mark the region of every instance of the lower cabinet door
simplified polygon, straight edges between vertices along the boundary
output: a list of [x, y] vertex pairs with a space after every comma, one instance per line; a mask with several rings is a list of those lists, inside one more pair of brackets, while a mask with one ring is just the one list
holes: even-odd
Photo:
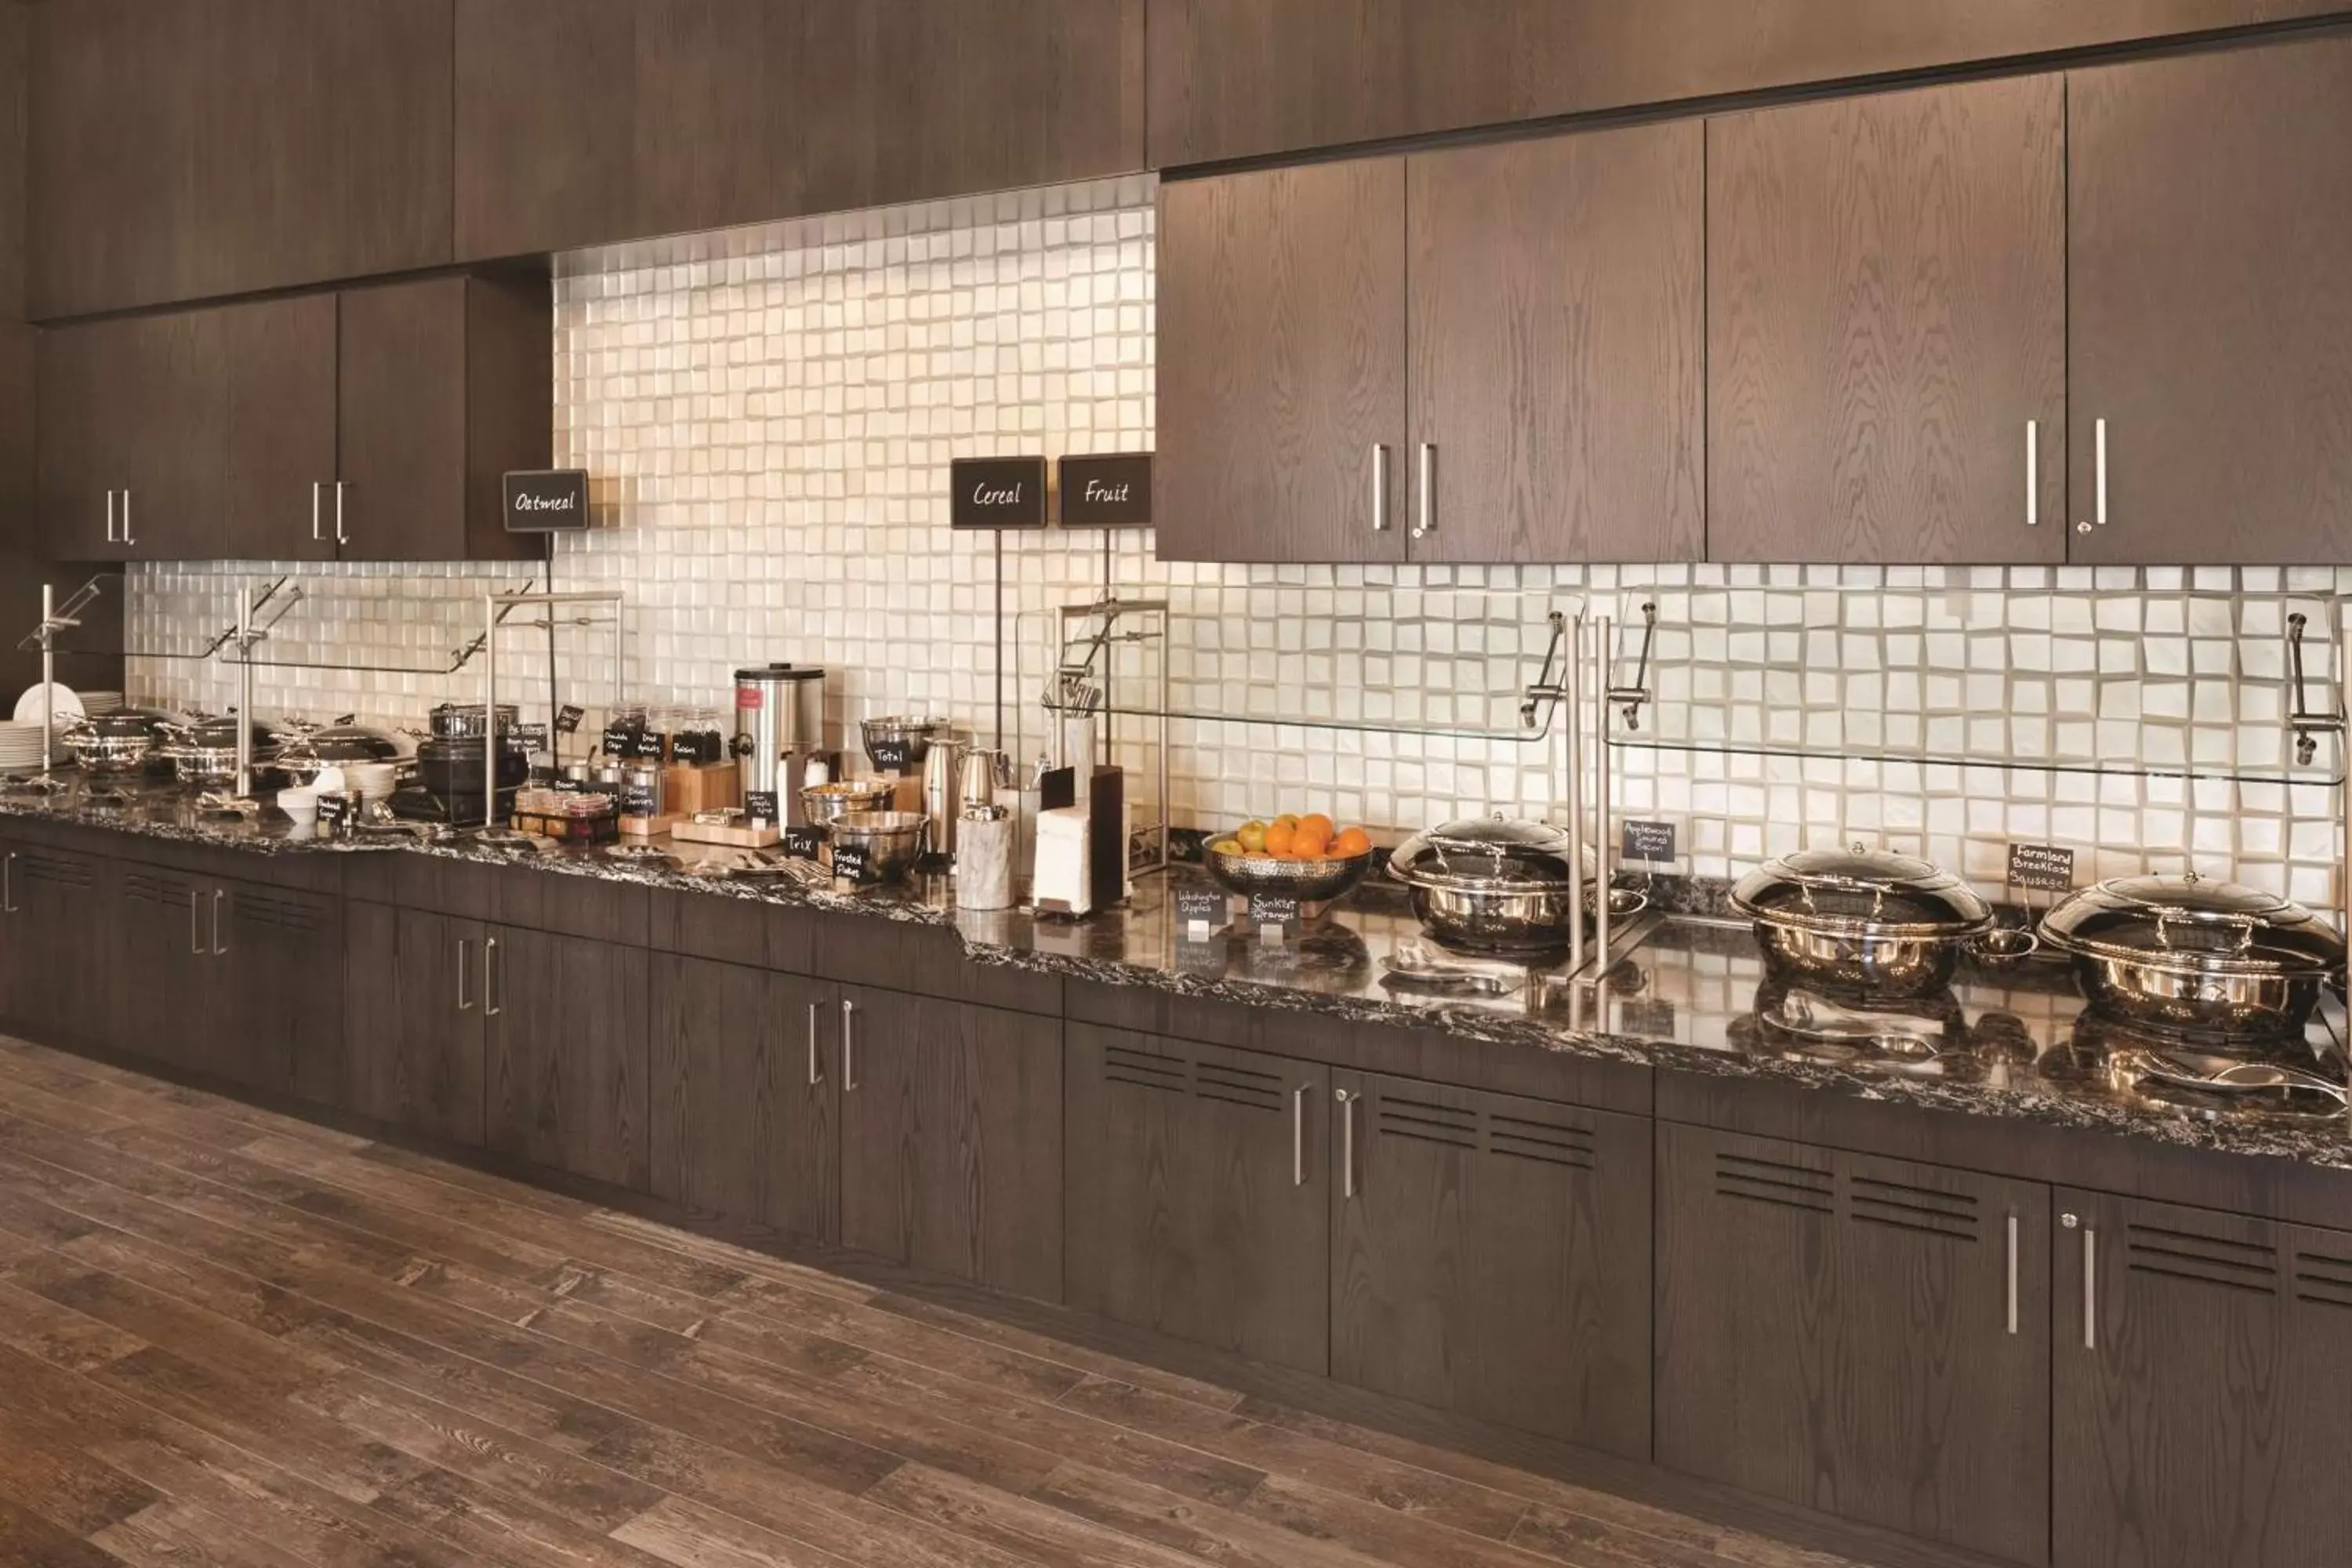
[[354, 899], [346, 905], [342, 1103], [358, 1114], [464, 1146], [478, 1149], [484, 1142], [485, 1040], [482, 997], [486, 932], [478, 923]]
[[1329, 1226], [1338, 1166], [1330, 1157], [1331, 1093], [1328, 1068], [1289, 1059], [1083, 1025], [1069, 1029], [1067, 1226], [1070, 1305], [1269, 1363], [1324, 1374], [1331, 1362]]
[[110, 1044], [126, 1055], [194, 1071], [218, 1072], [223, 1021], [215, 1002], [218, 965], [211, 952], [211, 885], [194, 875], [140, 864], [121, 863], [115, 868], [110, 943], [122, 982], [105, 988], [111, 994]]
[[2344, 1485], [2344, 1456], [2352, 1450], [2352, 1235], [2116, 1197], [2061, 1190], [2051, 1316], [2055, 1396], [2055, 1563], [2062, 1568], [2307, 1568], [2344, 1563], [2352, 1549], [2352, 1489]]
[[112, 903], [111, 866], [100, 858], [74, 852], [13, 843], [0, 847], [0, 1015], [46, 1042], [110, 1044], [104, 998], [120, 988], [108, 935]]
[[554, 1169], [640, 1191], [649, 1190], [647, 1135], [648, 954], [642, 949], [505, 926], [489, 926], [484, 940], [482, 1003], [485, 1030], [487, 1146]]
[[841, 1016], [833, 986], [800, 976], [665, 953], [653, 956], [649, 1147], [653, 1194], [736, 1226], [830, 1239], [837, 1235], [840, 1157], [837, 1119]]
[[[1656, 1460], [1671, 1468], [1928, 1540], [2026, 1564], [2047, 1561], [2051, 1525], [2050, 1191], [2043, 1185], [1659, 1122], [1655, 1349]], [[2175, 1369], [2138, 1363], [2139, 1375], [2168, 1378]]]
[[1650, 1455], [1652, 1137], [1648, 1120], [1411, 1081], [1342, 1073], [1334, 1077], [1339, 1163], [1332, 1205], [1331, 1375], [1356, 1385], [1641, 1459]]
[[841, 1151], [840, 1239], [845, 1246], [1017, 1295], [1058, 1302], [1063, 1296], [1063, 1072], [1061, 1024], [1055, 1019], [865, 988], [841, 989]]
[[340, 896], [226, 881], [210, 889], [220, 1029], [220, 1076], [259, 1090], [322, 1104], [341, 1103], [344, 1054], [338, 1037], [343, 1022], [343, 906]]

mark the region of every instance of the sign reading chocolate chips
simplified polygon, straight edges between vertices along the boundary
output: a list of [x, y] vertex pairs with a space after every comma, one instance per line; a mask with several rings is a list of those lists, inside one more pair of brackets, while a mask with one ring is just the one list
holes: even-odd
[[876, 767], [883, 772], [903, 773], [910, 767], [912, 759], [912, 742], [903, 737], [876, 739], [869, 746], [870, 758]]
[[1066, 527], [1143, 527], [1151, 524], [1152, 453], [1123, 454], [1062, 458], [1058, 467], [1061, 523]]
[[1677, 832], [1675, 824], [1627, 819], [1622, 826], [1620, 855], [1622, 861], [1672, 862], [1677, 858]]
[[833, 847], [832, 866], [835, 880], [845, 880], [861, 884], [872, 879], [866, 846], [862, 845], [836, 844]]
[[1045, 459], [1041, 457], [953, 460], [950, 466], [951, 525], [963, 530], [1042, 529], [1046, 523], [1047, 476]]
[[814, 860], [818, 858], [826, 836], [823, 827], [811, 826], [790, 826], [783, 830], [782, 847], [786, 856], [791, 858]]
[[1228, 896], [1220, 888], [1180, 888], [1175, 894], [1176, 917], [1180, 931], [1192, 941], [1203, 941], [1213, 931], [1226, 924], [1229, 917]]
[[541, 533], [586, 530], [588, 523], [588, 473], [583, 469], [510, 471], [504, 475], [504, 527], [509, 533]]
[[745, 794], [744, 811], [746, 818], [754, 825], [775, 826], [781, 819], [778, 795], [776, 792], [751, 791]]
[[2071, 891], [2074, 881], [2074, 851], [2050, 846], [2020, 843], [2010, 845], [2007, 868], [2007, 884], [2010, 888], [2058, 892]]

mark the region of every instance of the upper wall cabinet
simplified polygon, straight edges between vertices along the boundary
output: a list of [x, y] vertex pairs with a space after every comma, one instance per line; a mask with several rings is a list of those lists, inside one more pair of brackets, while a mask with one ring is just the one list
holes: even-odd
[[1136, 170], [1143, 166], [1143, 0], [457, 0], [457, 230], [461, 257], [479, 259]]
[[1718, 0], [1150, 0], [1150, 163], [1165, 167], [1815, 82], [1828, 82], [2340, 13], [2345, 0], [2067, 0], [2066, 4], [1930, 5], [1915, 0], [1769, 0], [1733, 6]]
[[2339, 563], [2352, 557], [2352, 38], [2332, 37], [2090, 69], [2070, 77], [2069, 180], [2073, 559], [2094, 563]]
[[1708, 123], [1708, 557], [1717, 561], [1814, 563], [2058, 563], [2065, 558], [2066, 283], [2063, 83], [2047, 75], [1814, 103], [1715, 119]]
[[1167, 184], [1160, 225], [1158, 551], [1163, 558], [1230, 561], [1486, 563], [1696, 560], [1703, 542], [1704, 238], [1700, 127], [1683, 123]]
[[36, 7], [32, 45], [29, 297], [35, 318], [58, 318], [437, 265], [450, 260], [452, 0], [71, 0]]

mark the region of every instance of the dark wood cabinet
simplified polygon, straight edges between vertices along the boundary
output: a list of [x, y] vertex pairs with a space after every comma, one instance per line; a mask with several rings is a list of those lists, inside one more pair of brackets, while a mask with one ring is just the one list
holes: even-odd
[[233, 880], [212, 888], [218, 1012], [210, 1031], [222, 1047], [215, 1070], [224, 1078], [266, 1093], [329, 1106], [341, 1103], [344, 1053], [339, 1038], [343, 1024], [343, 903], [339, 895]]
[[2063, 82], [2043, 75], [1776, 108], [1707, 121], [1709, 462], [1707, 555], [1717, 561], [1813, 563], [2055, 563], [2066, 559], [2066, 177]]
[[488, 927], [484, 940], [481, 1005], [485, 1033], [485, 1131], [488, 1148], [555, 1169], [640, 1191], [648, 1190], [648, 955], [643, 949], [504, 925]]
[[1059, 1020], [863, 987], [840, 991], [840, 1239], [844, 1246], [1017, 1295], [1058, 1301], [1063, 1294], [1063, 1051]]
[[1154, 509], [1160, 558], [1239, 562], [1402, 562], [1407, 551], [1405, 160], [1395, 158], [1240, 174], [1162, 185], [1159, 226], [1157, 435]]
[[[1698, 560], [1705, 546], [1706, 227], [1702, 126], [1687, 121], [1412, 155], [1408, 161], [1410, 402], [1409, 553], [1415, 562], [1518, 563]], [[1178, 356], [1225, 346], [1167, 344]]]
[[841, 1161], [838, 1114], [842, 1016], [834, 986], [797, 975], [660, 952], [652, 959], [649, 1156], [651, 1193], [694, 1213], [755, 1234], [783, 1233], [828, 1239], [836, 1236]]
[[1645, 1460], [1651, 1452], [1651, 1123], [1643, 1119], [1377, 1076], [1334, 1074], [1339, 1170], [1332, 1201], [1331, 1374], [1339, 1380], [1434, 1406]]
[[107, 999], [117, 988], [118, 972], [103, 936], [111, 900], [108, 863], [98, 858], [10, 839], [0, 839], [0, 1018], [37, 1038], [105, 1044]]
[[29, 301], [36, 320], [75, 316], [446, 264], [451, 258], [452, 0], [78, 0], [36, 6], [32, 43]]
[[37, 346], [39, 501], [49, 552], [58, 559], [85, 562], [208, 555], [215, 542], [227, 448], [223, 311], [206, 310], [117, 320], [42, 331]]
[[1678, 1471], [1933, 1541], [2027, 1564], [2047, 1562], [2052, 1518], [2049, 1189], [2039, 1184], [1660, 1122], [1658, 1126], [1654, 1355], [1656, 1461]]
[[1318, 0], [1314, 4], [1269, 4], [1265, 0], [1151, 0], [1149, 23], [1150, 163], [1159, 168], [1807, 84], [1834, 82], [2327, 15], [2342, 9], [2338, 0], [2073, 0], [2065, 5], [1922, 5], [1912, 0], [1824, 0], [1727, 7], [1718, 0]]
[[473, 1149], [485, 1144], [485, 927], [476, 921], [355, 899], [346, 905], [345, 1016], [341, 1087], [345, 1107], [362, 1115]]
[[1320, 1065], [1086, 1025], [1071, 1025], [1067, 1043], [1068, 1175], [1066, 1184], [1069, 1305], [1269, 1363], [1322, 1374], [1330, 1361], [1332, 1131], [1331, 1073]]
[[152, 865], [119, 861], [112, 866], [105, 940], [98, 945], [110, 955], [117, 973], [141, 975], [139, 984], [108, 986], [107, 1043], [125, 1054], [194, 1071], [211, 1071], [218, 1053], [218, 971], [212, 953], [211, 920], [214, 911], [209, 885], [195, 874]]
[[2060, 1190], [2051, 1319], [2054, 1382], [2054, 1563], [2058, 1568], [2100, 1568], [2127, 1563], [2145, 1568], [2294, 1568], [2337, 1561], [2352, 1533], [2352, 1495], [2341, 1485], [2337, 1458], [2352, 1442], [2352, 1233], [2283, 1225], [2120, 1197]]
[[2345, 303], [2345, 279], [2352, 274], [2352, 37], [2336, 37], [2083, 70], [2069, 76], [2068, 170], [2072, 518], [2073, 560], [2095, 563], [2335, 563], [2352, 552], [2352, 403], [2343, 368], [2352, 358], [2352, 310]]
[[219, 493], [210, 502], [203, 531], [193, 541], [160, 542], [154, 552], [227, 559], [330, 561], [337, 555], [329, 500], [336, 474], [338, 316], [335, 296], [324, 293], [227, 307], [217, 312], [222, 355], [218, 372], [225, 425]]

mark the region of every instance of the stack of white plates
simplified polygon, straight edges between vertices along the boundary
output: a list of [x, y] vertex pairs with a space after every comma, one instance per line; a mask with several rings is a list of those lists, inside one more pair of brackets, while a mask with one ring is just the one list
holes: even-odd
[[120, 711], [125, 707], [124, 695], [121, 691], [85, 691], [79, 692], [86, 713], [94, 716]]
[[364, 804], [390, 798], [395, 788], [397, 771], [394, 764], [389, 763], [345, 763], [342, 769], [349, 787], [360, 795]]
[[0, 720], [0, 773], [26, 773], [38, 771], [41, 766], [41, 727], [37, 722], [27, 724]]

